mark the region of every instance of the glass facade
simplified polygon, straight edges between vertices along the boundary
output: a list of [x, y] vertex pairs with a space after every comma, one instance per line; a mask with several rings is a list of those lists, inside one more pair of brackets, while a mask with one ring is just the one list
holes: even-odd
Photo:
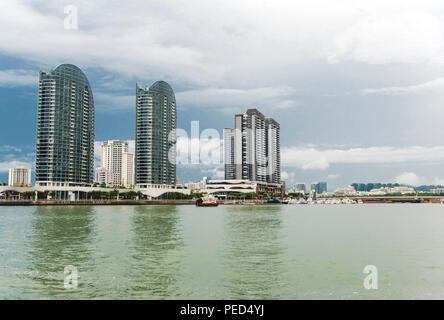
[[175, 133], [176, 125], [176, 102], [174, 93], [170, 85], [163, 81], [157, 81], [149, 88], [139, 83], [136, 86], [136, 116], [135, 173], [135, 183], [140, 187], [151, 185], [176, 185], [176, 137]]
[[38, 108], [36, 154], [36, 185], [41, 186], [75, 186], [92, 184], [94, 173], [94, 105], [91, 87], [84, 73], [76, 66], [69, 64], [62, 64], [53, 70], [45, 68], [40, 69]]

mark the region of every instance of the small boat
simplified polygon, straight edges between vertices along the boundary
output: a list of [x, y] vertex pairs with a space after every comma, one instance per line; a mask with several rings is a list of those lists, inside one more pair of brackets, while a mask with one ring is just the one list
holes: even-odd
[[266, 204], [288, 204], [288, 201], [281, 201], [280, 199], [276, 198], [272, 199], [268, 199], [266, 202]]
[[203, 199], [201, 198], [197, 199], [196, 202], [196, 206], [201, 207], [217, 207], [219, 204], [214, 197], [204, 197]]

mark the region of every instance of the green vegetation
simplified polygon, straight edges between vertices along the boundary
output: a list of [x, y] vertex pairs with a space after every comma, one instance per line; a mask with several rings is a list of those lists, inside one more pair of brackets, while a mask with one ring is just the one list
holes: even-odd
[[366, 183], [368, 184], [360, 183], [353, 183], [350, 185], [354, 187], [356, 191], [367, 191], [367, 192], [373, 189], [385, 188], [387, 187], [391, 188], [395, 187], [404, 186], [406, 185], [401, 185], [397, 183]]
[[257, 197], [259, 196], [255, 193], [254, 192], [248, 193], [231, 192], [227, 194], [227, 199], [242, 199], [251, 200], [259, 198]]
[[113, 189], [115, 190], [107, 192], [103, 191], [91, 191], [87, 193], [87, 195], [88, 199], [99, 200], [112, 200], [117, 199], [118, 195], [119, 197], [119, 192], [117, 189]]
[[35, 196], [35, 192], [31, 191], [27, 191], [29, 192], [23, 192], [22, 194], [22, 198], [26, 200], [33, 200]]
[[47, 195], [48, 197], [49, 192], [50, 191], [46, 190], [42, 192], [39, 191], [37, 197], [38, 200], [47, 200]]
[[[408, 185], [396, 183], [353, 183], [350, 185], [354, 187], [356, 191], [367, 191], [367, 192], [373, 189], [385, 188], [387, 187], [389, 188], [403, 186], [408, 186]], [[424, 192], [426, 193], [431, 191], [431, 189], [442, 188], [444, 188], [444, 186], [438, 185], [421, 185], [423, 186], [414, 187], [415, 191], [420, 192]], [[435, 195], [437, 194], [432, 194]]]
[[[423, 185], [421, 186], [415, 187], [414, 189], [419, 192], [426, 192], [426, 193], [431, 191], [431, 189], [444, 188], [444, 186], [438, 185]], [[435, 193], [434, 195], [436, 195]]]
[[291, 193], [291, 192], [286, 195], [286, 196], [291, 198], [294, 199], [298, 199], [302, 198], [306, 199], [306, 198], [305, 194], [299, 193]]
[[188, 195], [189, 194], [185, 194], [178, 192], [172, 192], [163, 195], [160, 197], [161, 199], [178, 200], [190, 200], [199, 198], [203, 197], [204, 194], [202, 193], [193, 193], [193, 192]]
[[142, 194], [139, 190], [139, 192], [132, 191], [127, 192], [123, 193], [122, 192], [121, 197], [124, 199], [130, 200], [139, 199]]

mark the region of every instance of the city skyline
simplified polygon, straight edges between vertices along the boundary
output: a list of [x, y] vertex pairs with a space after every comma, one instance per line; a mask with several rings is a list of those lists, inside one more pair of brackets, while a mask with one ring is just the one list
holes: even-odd
[[[211, 9], [200, 3], [183, 7], [184, 15], [173, 5], [136, 2], [119, 13], [112, 9], [117, 2], [96, 2], [92, 8], [83, 6], [81, 2], [73, 1], [79, 10], [79, 25], [77, 30], [65, 30], [63, 9], [55, 0], [37, 4], [5, 0], [2, 4], [0, 28], [11, 31], [0, 35], [0, 103], [4, 115], [1, 125], [8, 134], [0, 136], [0, 181], [7, 182], [8, 168], [21, 165], [31, 167], [35, 160], [35, 130], [38, 72], [39, 66], [54, 66], [68, 61], [77, 64], [87, 74], [94, 92], [96, 115], [100, 120], [96, 125], [96, 144], [112, 139], [133, 140], [135, 110], [134, 83], [141, 81], [148, 84], [162, 78], [174, 87], [177, 99], [178, 127], [189, 130], [191, 120], [200, 120], [202, 128], [218, 128], [222, 137], [222, 129], [232, 124], [232, 115], [250, 108], [257, 108], [281, 123], [282, 178], [289, 186], [298, 181], [326, 181], [332, 189], [356, 182], [381, 181], [414, 184], [444, 184], [444, 175], [441, 168], [444, 161], [444, 144], [440, 138], [444, 133], [440, 120], [444, 114], [441, 107], [444, 66], [443, 61], [443, 4], [432, 2], [417, 4], [407, 1], [399, 3], [340, 1], [333, 6], [327, 2], [318, 1], [319, 5], [304, 6], [303, 2], [270, 6], [265, 3], [246, 3], [241, 7], [235, 2], [226, 1]], [[181, 182], [198, 181], [201, 176], [220, 177], [223, 167], [191, 166], [185, 170], [178, 166], [178, 177]], [[214, 12], [233, 13], [223, 22]], [[13, 39], [22, 38], [20, 46]], [[93, 12], [101, 12], [100, 20]], [[271, 23], [279, 17], [280, 24]], [[329, 8], [319, 12], [320, 7]]]

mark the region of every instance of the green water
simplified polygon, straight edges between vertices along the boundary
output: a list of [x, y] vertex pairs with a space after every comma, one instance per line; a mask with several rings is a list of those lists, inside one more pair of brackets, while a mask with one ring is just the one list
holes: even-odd
[[[60, 207], [0, 207], [0, 298], [5, 299], [372, 299], [444, 298], [444, 206], [431, 204], [373, 204], [367, 205], [220, 206], [216, 208], [197, 208], [193, 206], [108, 206]], [[366, 265], [375, 265], [378, 269], [378, 290], [366, 290], [363, 285], [364, 277], [363, 270]], [[64, 289], [64, 268], [69, 265], [78, 268], [78, 288]]]

